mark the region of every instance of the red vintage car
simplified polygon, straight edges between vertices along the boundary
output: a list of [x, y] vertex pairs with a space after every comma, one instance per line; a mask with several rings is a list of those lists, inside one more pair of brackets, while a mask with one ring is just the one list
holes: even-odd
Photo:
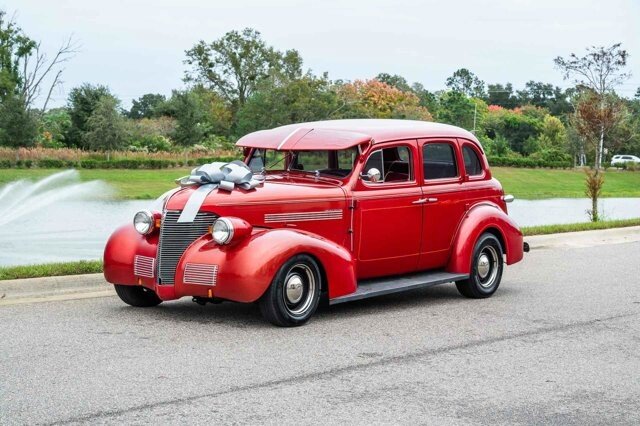
[[436, 123], [399, 120], [340, 120], [294, 124], [248, 134], [236, 143], [244, 149], [244, 162], [204, 165], [181, 180], [181, 187], [165, 197], [162, 212], [140, 211], [132, 223], [118, 229], [109, 239], [104, 254], [104, 275], [125, 303], [141, 307], [158, 305], [163, 301], [190, 295], [198, 303], [229, 301], [246, 303], [257, 302], [265, 319], [279, 326], [302, 325], [313, 315], [322, 297], [335, 304], [455, 281], [460, 294], [472, 298], [491, 297], [500, 284], [504, 264], [519, 262], [528, 248], [516, 223], [508, 216], [506, 203], [514, 198], [505, 195], [499, 182], [492, 177], [483, 149], [474, 135], [460, 128]]

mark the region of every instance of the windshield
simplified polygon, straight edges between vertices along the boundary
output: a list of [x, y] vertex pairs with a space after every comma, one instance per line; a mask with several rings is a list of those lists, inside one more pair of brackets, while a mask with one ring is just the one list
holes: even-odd
[[336, 150], [292, 151], [284, 152], [266, 149], [255, 149], [249, 161], [249, 167], [255, 172], [259, 172], [264, 169], [267, 171], [284, 171], [305, 172], [343, 178], [351, 174], [358, 152], [357, 147], [344, 150]]

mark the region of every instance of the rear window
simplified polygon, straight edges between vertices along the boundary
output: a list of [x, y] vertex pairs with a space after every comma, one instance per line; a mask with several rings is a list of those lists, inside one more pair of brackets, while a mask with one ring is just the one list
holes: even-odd
[[483, 171], [482, 165], [480, 160], [476, 152], [471, 146], [465, 145], [463, 148], [463, 157], [465, 165], [465, 168], [467, 175], [472, 176], [482, 175]]
[[424, 145], [423, 150], [423, 164], [425, 181], [426, 180], [449, 178], [457, 177], [458, 173], [454, 150], [452, 145], [448, 143], [429, 143]]

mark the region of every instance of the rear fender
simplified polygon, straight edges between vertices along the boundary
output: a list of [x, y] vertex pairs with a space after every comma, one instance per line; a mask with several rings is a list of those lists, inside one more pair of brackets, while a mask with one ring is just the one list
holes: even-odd
[[[220, 298], [240, 302], [253, 302], [260, 298], [270, 285], [279, 268], [290, 258], [298, 254], [308, 254], [316, 259], [324, 273], [324, 287], [327, 291], [330, 299], [356, 291], [355, 263], [350, 252], [343, 247], [317, 235], [303, 231], [279, 228], [256, 232], [241, 241], [227, 245], [218, 245], [212, 239], [210, 234], [205, 235], [191, 245], [184, 253], [177, 267], [175, 283], [176, 297], [185, 295]], [[184, 273], [187, 263], [217, 265], [217, 274], [214, 286], [184, 283]]]
[[498, 205], [491, 203], [481, 203], [468, 210], [459, 227], [453, 246], [451, 254], [446, 270], [453, 273], [469, 274], [471, 269], [471, 259], [476, 242], [481, 235], [486, 232], [494, 232], [501, 241], [506, 255], [506, 264], [513, 264], [523, 259], [523, 236], [517, 225]]

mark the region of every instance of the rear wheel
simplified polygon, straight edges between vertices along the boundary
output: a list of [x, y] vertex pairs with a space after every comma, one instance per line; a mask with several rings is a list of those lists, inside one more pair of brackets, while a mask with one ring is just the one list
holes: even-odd
[[153, 290], [141, 286], [117, 285], [113, 285], [117, 294], [123, 302], [132, 306], [139, 307], [151, 307], [159, 305], [162, 301]]
[[313, 258], [307, 255], [296, 255], [287, 261], [279, 270], [271, 284], [259, 302], [259, 307], [264, 318], [275, 325], [285, 327], [298, 326], [307, 322], [317, 309], [319, 303], [321, 288], [321, 276], [319, 266]]
[[463, 295], [470, 298], [486, 298], [491, 296], [498, 288], [500, 283], [503, 270], [503, 250], [500, 242], [494, 234], [486, 233], [480, 237], [476, 243], [471, 261], [471, 269], [469, 278], [465, 280], [457, 281], [456, 286], [459, 292]]

